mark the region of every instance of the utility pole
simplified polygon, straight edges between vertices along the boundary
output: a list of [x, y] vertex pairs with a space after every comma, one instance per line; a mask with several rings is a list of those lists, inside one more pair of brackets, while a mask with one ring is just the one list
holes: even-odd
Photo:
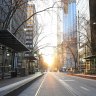
[[[77, 49], [79, 49], [80, 43], [80, 31], [78, 34], [77, 32], [77, 36], [79, 39], [77, 41]], [[78, 59], [77, 57], [78, 62], [77, 60], [79, 67], [79, 71], [81, 71], [81, 66], [80, 62], [79, 53], [76, 54], [78, 54]], [[78, 10], [78, 15], [77, 20], [78, 18], [77, 24], [78, 22], [77, 26], [78, 24], [77, 31], [78, 33], [79, 27], [79, 12]], [[79, 45], [78, 43], [79, 41]], [[76, 51], [78, 52], [78, 50]]]

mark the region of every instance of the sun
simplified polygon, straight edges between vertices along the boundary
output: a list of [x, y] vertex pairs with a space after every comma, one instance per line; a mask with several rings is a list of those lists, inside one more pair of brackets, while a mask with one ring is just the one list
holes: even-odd
[[44, 61], [47, 65], [48, 63], [48, 65], [50, 68], [53, 64], [54, 60], [53, 56], [54, 58], [54, 49], [50, 47], [47, 47], [42, 50], [41, 51], [42, 55], [44, 59]]
[[49, 65], [47, 66], [51, 67], [53, 63], [53, 57], [51, 56], [44, 56], [44, 61]]

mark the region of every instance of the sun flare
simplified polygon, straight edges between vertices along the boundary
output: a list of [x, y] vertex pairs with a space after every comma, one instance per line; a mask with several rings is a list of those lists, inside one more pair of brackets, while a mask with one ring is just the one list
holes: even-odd
[[41, 50], [42, 55], [44, 59], [44, 61], [47, 65], [48, 63], [49, 68], [50, 67], [53, 65], [54, 61], [54, 49], [50, 47], [51, 48], [47, 47], [45, 49]]
[[53, 60], [52, 56], [46, 56], [45, 55], [44, 60], [48, 65], [48, 66], [52, 66], [53, 62]]

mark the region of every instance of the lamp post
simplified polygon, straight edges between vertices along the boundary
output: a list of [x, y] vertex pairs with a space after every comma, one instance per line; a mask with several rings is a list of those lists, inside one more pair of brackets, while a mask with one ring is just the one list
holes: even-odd
[[6, 47], [4, 45], [2, 48], [3, 53], [2, 51], [3, 55], [2, 60], [2, 74], [1, 78], [4, 79], [4, 68], [6, 55], [5, 56], [6, 52]]
[[96, 22], [93, 22], [93, 25], [96, 25]]

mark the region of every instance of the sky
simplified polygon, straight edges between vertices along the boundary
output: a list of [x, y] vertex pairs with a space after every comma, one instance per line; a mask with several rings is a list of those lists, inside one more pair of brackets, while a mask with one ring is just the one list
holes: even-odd
[[[57, 14], [58, 11], [57, 8], [52, 8], [49, 10], [41, 12], [36, 15], [38, 20], [38, 26], [40, 26], [40, 30], [38, 31], [42, 31], [42, 33], [39, 38], [40, 40], [42, 37], [46, 37], [41, 41], [40, 41], [39, 45], [45, 45], [47, 44], [48, 46], [57, 46], [57, 39], [58, 39], [57, 35], [57, 31], [61, 32], [62, 33], [64, 31], [64, 34], [68, 34], [67, 35], [72, 33], [72, 28], [74, 27], [74, 23], [76, 23], [75, 20], [77, 18], [74, 18], [74, 15], [76, 15], [76, 3], [72, 3], [68, 5], [68, 14], [64, 14], [60, 13]], [[35, 3], [36, 11], [36, 12], [40, 11], [49, 7], [52, 7], [54, 3], [55, 2], [59, 0], [35, 0], [34, 3]], [[48, 61], [52, 61], [52, 60], [54, 53], [54, 47], [53, 48], [51, 47], [46, 47], [41, 50], [40, 51], [43, 55], [44, 53], [44, 56], [47, 62]], [[58, 14], [60, 15], [60, 20], [63, 21], [58, 23]], [[62, 28], [59, 26], [63, 25]], [[57, 4], [54, 6], [57, 7]], [[62, 30], [63, 29], [64, 27], [64, 30]], [[58, 27], [58, 31], [57, 29]], [[62, 15], [64, 16], [61, 16]]]
[[[37, 17], [39, 25], [41, 26], [39, 31], [41, 31], [42, 29], [43, 34], [40, 34], [42, 35], [38, 38], [41, 39], [42, 37], [46, 37], [40, 42], [40, 45], [44, 45], [46, 44], [50, 46], [58, 46], [57, 45], [57, 39], [58, 39], [57, 35], [57, 31], [61, 32], [62, 33], [64, 31], [64, 34], [68, 34], [67, 35], [72, 33], [72, 28], [74, 27], [74, 23], [76, 23], [75, 20], [77, 18], [74, 18], [74, 15], [76, 15], [76, 3], [72, 3], [68, 5], [68, 14], [62, 14], [62, 12], [60, 13], [57, 14], [58, 11], [57, 8], [51, 8], [50, 10], [44, 11], [40, 13], [37, 14]], [[55, 2], [59, 0], [36, 0], [35, 5], [36, 5], [35, 8], [36, 6], [36, 11], [40, 11], [47, 8], [52, 6], [54, 3]], [[54, 47], [53, 48], [51, 47], [46, 47], [41, 50], [40, 51], [43, 55], [45, 59], [45, 61], [50, 62], [48, 63], [53, 63], [51, 62], [54, 54]], [[60, 18], [60, 20], [63, 21], [58, 23], [58, 14], [61, 15], [59, 16]], [[54, 6], [57, 7], [57, 5]], [[60, 27], [61, 25], [62, 27], [62, 28]], [[59, 40], [61, 38], [60, 36]], [[64, 27], [64, 30], [62, 30], [63, 29]], [[58, 27], [58, 31], [57, 29]], [[64, 16], [61, 16], [62, 15]]]
[[[43, 44], [47, 44], [47, 42], [49, 46], [56, 46], [57, 44], [57, 18], [56, 13], [57, 9], [55, 8], [51, 8], [50, 11], [47, 11], [39, 13], [37, 16], [38, 21], [41, 27], [43, 33], [40, 38], [44, 37], [45, 36], [47, 37], [43, 39], [40, 43], [40, 45]], [[54, 1], [57, 1], [55, 0], [39, 0], [37, 1], [36, 2], [36, 11], [40, 11], [41, 10], [52, 6]], [[52, 63], [48, 61], [52, 61], [52, 60], [54, 53], [54, 48], [52, 47], [45, 47], [47, 48], [43, 48], [41, 51], [42, 55], [43, 53], [46, 60], [47, 61], [50, 63]]]

